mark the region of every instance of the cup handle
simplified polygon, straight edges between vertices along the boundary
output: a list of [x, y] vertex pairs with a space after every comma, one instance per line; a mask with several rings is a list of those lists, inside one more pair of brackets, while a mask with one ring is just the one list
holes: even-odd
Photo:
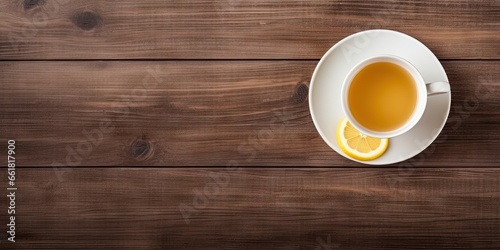
[[429, 96], [446, 93], [450, 92], [450, 84], [447, 82], [434, 82], [432, 83], [428, 83], [426, 84], [427, 94]]

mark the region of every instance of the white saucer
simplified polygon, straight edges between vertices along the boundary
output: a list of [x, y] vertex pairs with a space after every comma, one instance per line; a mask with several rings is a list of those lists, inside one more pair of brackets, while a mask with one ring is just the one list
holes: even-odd
[[[420, 153], [434, 141], [442, 130], [447, 120], [451, 104], [451, 93], [429, 96], [425, 111], [420, 121], [408, 132], [400, 136], [390, 139], [389, 147], [385, 153], [377, 159], [370, 161], [359, 161], [344, 154], [338, 145], [336, 139], [336, 128], [341, 119], [345, 116], [341, 108], [340, 92], [343, 81], [349, 70], [359, 62], [370, 57], [383, 54], [395, 55], [406, 59], [416, 67], [426, 82], [448, 81], [446, 73], [436, 56], [423, 44], [414, 38], [399, 32], [388, 30], [369, 30], [354, 34], [345, 38], [332, 47], [323, 57], [317, 66], [312, 77], [309, 92], [309, 105], [312, 118], [317, 130], [325, 142], [338, 153], [351, 160], [366, 164], [377, 165], [391, 164], [407, 160]], [[321, 116], [315, 115], [322, 112]]]

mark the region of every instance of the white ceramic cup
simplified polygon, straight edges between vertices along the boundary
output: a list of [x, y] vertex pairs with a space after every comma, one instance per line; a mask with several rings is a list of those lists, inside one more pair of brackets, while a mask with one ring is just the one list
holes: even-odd
[[[413, 65], [404, 59], [393, 55], [379, 55], [364, 60], [352, 68], [347, 75], [343, 83], [341, 93], [341, 105], [343, 110], [351, 124], [361, 133], [376, 138], [390, 138], [398, 136], [408, 131], [418, 123], [422, 116], [425, 110], [428, 96], [438, 94], [450, 92], [450, 85], [446, 82], [440, 82], [426, 83], [421, 75]], [[376, 131], [368, 129], [355, 120], [349, 108], [348, 101], [348, 93], [353, 79], [362, 69], [369, 65], [378, 62], [387, 62], [397, 64], [411, 74], [417, 91], [417, 100], [416, 106], [412, 114], [405, 124], [392, 131]]]

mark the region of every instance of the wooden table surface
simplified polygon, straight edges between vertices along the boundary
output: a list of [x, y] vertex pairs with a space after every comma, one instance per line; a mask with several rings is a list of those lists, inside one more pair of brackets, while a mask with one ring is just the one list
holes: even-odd
[[[16, 243], [8, 242], [6, 232], [0, 238], [0, 249], [383, 249], [500, 249], [500, 0], [391, 1], [387, 0], [187, 0], [183, 1], [163, 0], [2, 0], [0, 6], [0, 141], [5, 147], [1, 152], [7, 155], [7, 140], [16, 139]], [[310, 117], [307, 96], [312, 73], [321, 56], [333, 45], [350, 34], [373, 28], [391, 29], [406, 33], [425, 43], [442, 62], [450, 80], [452, 91], [452, 108], [448, 122], [436, 142], [416, 157], [393, 166], [370, 167], [347, 160], [330, 149], [319, 136]], [[3, 194], [0, 224], [8, 224], [7, 201]], [[6, 163], [2, 163], [1, 187], [8, 187]]]

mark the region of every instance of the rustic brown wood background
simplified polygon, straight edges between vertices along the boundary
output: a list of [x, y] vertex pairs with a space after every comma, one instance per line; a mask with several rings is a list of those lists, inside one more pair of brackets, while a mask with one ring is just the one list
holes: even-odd
[[[425, 249], [500, 249], [500, 0], [391, 1], [387, 0], [188, 0], [184, 1], [162, 0], [1, 0], [0, 8], [0, 140], [5, 146], [8, 139], [16, 139], [17, 179], [17, 243], [8, 243], [4, 232], [0, 238], [0, 249]], [[436, 142], [421, 154], [403, 163], [385, 167], [367, 167], [347, 160], [335, 153], [321, 140], [310, 118], [307, 101], [309, 80], [320, 57], [334, 44], [347, 35], [371, 28], [393, 29], [406, 33], [422, 41], [441, 59], [450, 79], [453, 95], [449, 122]], [[0, 224], [8, 223], [6, 199], [3, 195]], [[2, 177], [1, 184], [5, 191], [8, 179]]]

